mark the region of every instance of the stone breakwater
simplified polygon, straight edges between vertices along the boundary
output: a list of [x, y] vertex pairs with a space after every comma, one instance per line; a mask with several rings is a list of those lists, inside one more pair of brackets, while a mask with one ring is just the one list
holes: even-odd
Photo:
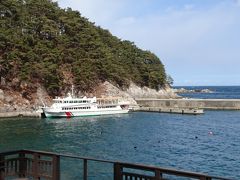
[[203, 109], [199, 109], [187, 108], [168, 108], [152, 107], [139, 107], [138, 109], [134, 108], [133, 111], [151, 112], [166, 113], [183, 114], [197, 115], [204, 114], [204, 113]]
[[152, 107], [171, 108], [196, 108], [203, 109], [222, 110], [240, 110], [240, 99], [135, 99], [139, 106], [146, 107]]
[[42, 113], [41, 112], [31, 111], [16, 111], [14, 112], [0, 112], [0, 118], [4, 118], [17, 117], [40, 117], [38, 118], [42, 117]]

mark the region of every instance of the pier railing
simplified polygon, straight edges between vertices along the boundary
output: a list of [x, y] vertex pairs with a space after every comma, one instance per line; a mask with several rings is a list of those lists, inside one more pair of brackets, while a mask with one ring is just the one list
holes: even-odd
[[[20, 150], [16, 151], [6, 152], [0, 153], [0, 180], [19, 178], [29, 179], [60, 180], [61, 172], [60, 164], [61, 159], [74, 160], [82, 162], [82, 167], [83, 168], [79, 169], [80, 179], [87, 180], [89, 176], [92, 179], [103, 179], [105, 178], [100, 178], [102, 172], [93, 172], [93, 171], [97, 171], [94, 167], [92, 171], [91, 167], [91, 162], [102, 163], [102, 166], [110, 165], [112, 170], [109, 177], [104, 179], [122, 180], [156, 180], [177, 179], [181, 176], [183, 179], [192, 178], [190, 179], [209, 180], [231, 180], [226, 178], [210, 176], [205, 174], [182, 171], [177, 170], [144, 165], [127, 163], [110, 161], [77, 156], [58, 154], [46, 152], [38, 151], [24, 150]], [[67, 171], [71, 173], [72, 168], [68, 167]], [[92, 172], [95, 175], [91, 175]]]

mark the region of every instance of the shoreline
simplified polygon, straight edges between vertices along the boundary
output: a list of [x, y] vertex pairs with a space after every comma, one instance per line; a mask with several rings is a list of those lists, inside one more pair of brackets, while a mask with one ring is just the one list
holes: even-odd
[[21, 117], [32, 117], [41, 118], [42, 116], [42, 112], [32, 111], [13, 111], [11, 112], [1, 112], [0, 114], [0, 118], [6, 118]]
[[[144, 111], [153, 111], [153, 109], [148, 110], [150, 109], [148, 108], [154, 108], [154, 109], [158, 108], [158, 113], [160, 108], [161, 109], [165, 112], [184, 112], [182, 111], [183, 109], [186, 113], [190, 109], [194, 109], [215, 110], [240, 110], [240, 99], [158, 99], [146, 98], [142, 98], [140, 99], [135, 99], [137, 103], [140, 108], [136, 108], [135, 111], [141, 110]], [[44, 117], [43, 112], [41, 111], [26, 110], [24, 111], [16, 111], [0, 112], [0, 118], [25, 117], [33, 117], [40, 118]]]

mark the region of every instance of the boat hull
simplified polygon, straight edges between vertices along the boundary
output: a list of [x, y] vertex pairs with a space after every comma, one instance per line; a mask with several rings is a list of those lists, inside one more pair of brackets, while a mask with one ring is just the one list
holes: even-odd
[[129, 112], [129, 110], [127, 109], [114, 110], [98, 111], [80, 111], [82, 112], [74, 111], [69, 111], [59, 112], [47, 111], [43, 109], [44, 113], [46, 117], [65, 117], [69, 118], [72, 117], [76, 117], [93, 116], [107, 115], [116, 114], [124, 114]]

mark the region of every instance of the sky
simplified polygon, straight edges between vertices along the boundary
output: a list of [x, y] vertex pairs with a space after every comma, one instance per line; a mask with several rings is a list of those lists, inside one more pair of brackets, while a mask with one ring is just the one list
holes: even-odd
[[157, 55], [165, 66], [167, 72], [174, 80], [174, 86], [221, 85], [240, 85], [240, 0], [57, 0], [58, 4], [63, 8], [69, 7], [80, 12], [82, 16], [86, 17], [97, 25], [109, 30], [112, 34], [123, 40], [129, 40], [133, 42], [140, 48], [145, 50], [149, 50]]

